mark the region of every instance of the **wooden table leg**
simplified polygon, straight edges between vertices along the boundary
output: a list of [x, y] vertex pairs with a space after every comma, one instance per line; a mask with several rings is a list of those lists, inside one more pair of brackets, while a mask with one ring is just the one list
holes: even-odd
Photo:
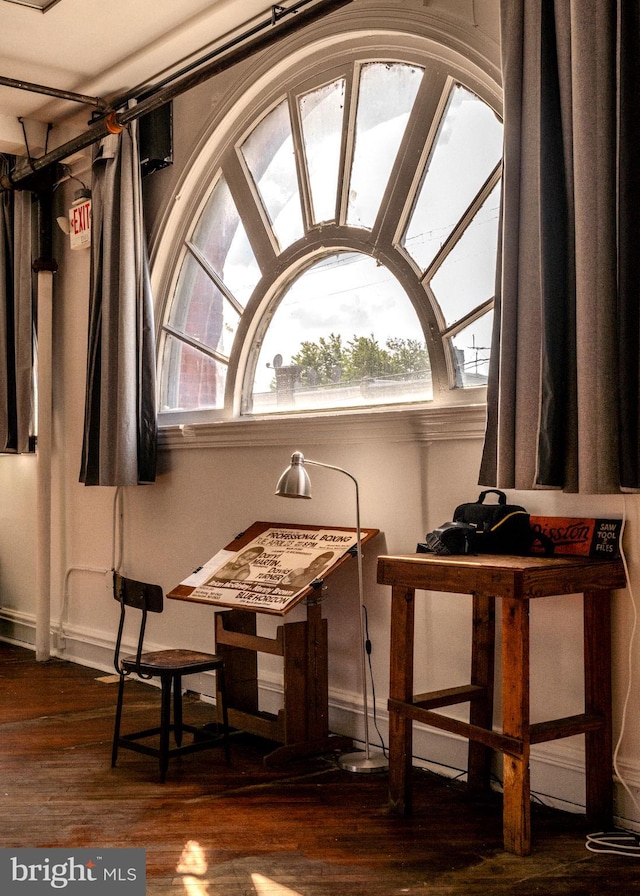
[[[491, 730], [493, 725], [495, 640], [495, 597], [473, 593], [473, 616], [471, 684], [483, 687], [484, 696], [471, 700], [469, 721], [472, 725]], [[490, 785], [492, 750], [480, 743], [470, 739], [468, 750], [468, 785], [473, 788], [489, 789]]]
[[[392, 592], [390, 649], [390, 679], [389, 698], [411, 704], [413, 698], [413, 671], [415, 594], [414, 589], [394, 586]], [[390, 706], [389, 719], [389, 806], [392, 811], [399, 814], [408, 814], [411, 810], [412, 728], [412, 721], [401, 714]]]
[[585, 683], [585, 713], [599, 715], [603, 721], [601, 727], [586, 732], [585, 739], [586, 810], [588, 823], [599, 829], [608, 829], [612, 826], [613, 814], [613, 759], [611, 655], [611, 617], [610, 612], [611, 594], [608, 590], [584, 593], [584, 661]]
[[264, 757], [265, 765], [276, 765], [319, 753], [351, 749], [353, 745], [353, 739], [330, 734], [328, 719], [328, 622], [322, 616], [321, 604], [317, 602], [308, 602], [306, 620], [283, 625], [284, 667], [284, 746], [277, 748]]
[[504, 753], [503, 786], [503, 830], [505, 850], [522, 856], [531, 853], [531, 839], [530, 773], [529, 769], [530, 749], [529, 720], [529, 600], [502, 598], [502, 681], [503, 731], [505, 735], [520, 741], [522, 748], [520, 754]]

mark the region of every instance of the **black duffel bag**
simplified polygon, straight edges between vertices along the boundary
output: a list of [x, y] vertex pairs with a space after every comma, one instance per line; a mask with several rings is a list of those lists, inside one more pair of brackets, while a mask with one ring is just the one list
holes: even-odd
[[[488, 489], [480, 493], [477, 501], [461, 504], [454, 510], [453, 521], [463, 523], [471, 527], [472, 533], [470, 538], [471, 552], [477, 553], [525, 555], [529, 553], [533, 540], [533, 533], [530, 523], [530, 515], [523, 506], [507, 503], [507, 496], [503, 491]], [[497, 495], [497, 502], [485, 503], [485, 498], [492, 494]]]

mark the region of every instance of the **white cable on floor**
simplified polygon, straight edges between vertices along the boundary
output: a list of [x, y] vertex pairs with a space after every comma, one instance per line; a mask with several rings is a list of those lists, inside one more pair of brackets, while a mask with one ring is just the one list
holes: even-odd
[[587, 835], [586, 848], [590, 851], [596, 853], [612, 854], [636, 858], [640, 858], [640, 844], [637, 836], [629, 832], [612, 831], [595, 833]]

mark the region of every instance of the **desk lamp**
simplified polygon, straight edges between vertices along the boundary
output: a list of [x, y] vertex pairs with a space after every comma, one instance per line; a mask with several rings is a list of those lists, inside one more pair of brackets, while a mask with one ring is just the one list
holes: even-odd
[[373, 772], [385, 770], [389, 765], [383, 753], [379, 751], [372, 753], [369, 740], [368, 709], [365, 645], [365, 629], [363, 617], [364, 609], [364, 592], [362, 562], [362, 546], [360, 520], [359, 491], [358, 482], [352, 474], [339, 467], [307, 459], [299, 452], [293, 452], [290, 465], [282, 474], [276, 486], [276, 496], [311, 499], [311, 483], [304, 464], [327, 468], [343, 474], [349, 477], [355, 485], [356, 515], [356, 547], [359, 599], [359, 629], [365, 745], [365, 751], [341, 755], [338, 762], [342, 768], [354, 772]]

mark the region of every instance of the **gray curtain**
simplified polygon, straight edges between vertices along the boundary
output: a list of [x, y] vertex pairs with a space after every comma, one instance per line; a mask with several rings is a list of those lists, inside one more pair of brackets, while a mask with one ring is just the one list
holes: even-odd
[[137, 124], [134, 120], [121, 134], [108, 136], [100, 144], [94, 157], [92, 188], [92, 258], [84, 441], [80, 480], [87, 485], [121, 486], [152, 482], [156, 472], [155, 338], [146, 244], [143, 222], [141, 177], [137, 141]]
[[637, 157], [640, 134], [640, 15], [637, 0], [501, 0], [502, 55], [505, 129], [501, 253], [496, 290], [495, 330], [488, 393], [488, 421], [480, 477], [481, 484], [509, 488], [556, 488], [571, 492], [608, 493], [640, 488], [640, 453], [638, 420], [640, 404], [640, 180]]
[[[32, 196], [28, 192], [6, 191], [0, 195], [0, 453], [27, 453], [30, 449], [29, 439], [33, 429], [33, 359], [34, 337], [32, 274], [31, 218]], [[0, 156], [0, 173], [4, 175], [10, 170], [11, 160]]]

